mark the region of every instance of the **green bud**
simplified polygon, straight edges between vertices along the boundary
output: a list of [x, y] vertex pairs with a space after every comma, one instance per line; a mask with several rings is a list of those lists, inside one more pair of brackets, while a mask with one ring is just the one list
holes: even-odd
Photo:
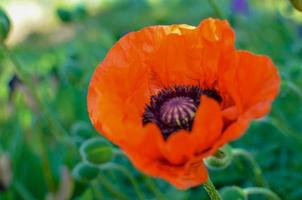
[[290, 1], [294, 8], [295, 8], [301, 12], [302, 12], [302, 0], [290, 0]]
[[88, 182], [94, 179], [98, 176], [99, 172], [100, 172], [98, 168], [87, 163], [80, 163], [76, 165], [72, 173], [76, 180], [83, 182]]
[[64, 8], [58, 8], [57, 10], [57, 14], [60, 20], [63, 22], [67, 23], [72, 22], [73, 18], [73, 16], [72, 12]]
[[81, 138], [88, 138], [92, 136], [93, 131], [89, 123], [83, 121], [79, 121], [75, 123], [74, 123], [71, 127], [70, 131], [72, 136], [77, 136]]
[[85, 141], [81, 147], [80, 150], [81, 155], [84, 160], [93, 165], [100, 165], [111, 161], [113, 157], [113, 151], [112, 147], [107, 141], [100, 139], [96, 138], [92, 138], [92, 139]]
[[0, 9], [0, 42], [4, 42], [8, 35], [10, 31], [11, 25], [10, 20], [7, 15], [5, 11], [1, 8]]
[[248, 199], [246, 194], [243, 189], [239, 188], [241, 187], [233, 186], [229, 186], [231, 187], [226, 187], [222, 188], [219, 192], [222, 199], [225, 200], [246, 200]]
[[215, 154], [205, 159], [205, 164], [206, 164], [208, 168], [216, 170], [220, 170], [226, 168], [231, 162], [233, 156], [232, 155], [232, 150], [230, 146], [228, 145], [224, 145], [223, 147], [218, 150]]

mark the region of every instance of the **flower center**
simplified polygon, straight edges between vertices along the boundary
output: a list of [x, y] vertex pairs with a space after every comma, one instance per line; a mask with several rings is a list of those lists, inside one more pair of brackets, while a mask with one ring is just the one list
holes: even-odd
[[185, 128], [189, 126], [189, 122], [194, 118], [197, 106], [194, 104], [194, 100], [188, 97], [174, 97], [167, 101], [163, 103], [163, 104], [160, 109], [160, 116], [161, 120], [165, 125], [170, 126], [170, 125], [181, 128]]
[[156, 95], [151, 96], [150, 104], [146, 106], [145, 111], [142, 118], [143, 125], [150, 123], [155, 123], [160, 129], [163, 136], [165, 140], [173, 133], [179, 130], [183, 129], [188, 131], [192, 130], [195, 114], [198, 108], [200, 103], [200, 99], [201, 95], [206, 95], [220, 102], [222, 100], [218, 93], [214, 90], [203, 90], [199, 87], [195, 86], [176, 86], [164, 89]]

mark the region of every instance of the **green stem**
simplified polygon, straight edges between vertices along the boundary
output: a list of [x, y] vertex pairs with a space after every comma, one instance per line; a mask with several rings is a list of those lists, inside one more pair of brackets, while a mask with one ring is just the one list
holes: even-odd
[[14, 187], [17, 193], [19, 193], [20, 197], [21, 197], [25, 200], [36, 200], [36, 199], [26, 188], [21, 182], [14, 181], [13, 187]]
[[4, 51], [15, 67], [14, 71], [15, 71], [16, 74], [20, 79], [29, 89], [33, 96], [34, 100], [38, 107], [41, 112], [45, 114], [46, 119], [49, 125], [55, 129], [54, 134], [54, 135], [58, 141], [69, 141], [63, 137], [69, 134], [68, 133], [63, 127], [52, 115], [48, 108], [43, 103], [40, 99], [39, 96], [36, 91], [35, 88], [34, 84], [31, 79], [26, 76], [23, 71], [22, 66], [18, 60], [7, 45], [4, 42], [0, 43]]
[[281, 118], [280, 120], [278, 117], [275, 117], [271, 116], [267, 118], [269, 123], [275, 127], [283, 134], [287, 136], [290, 136], [295, 139], [295, 141], [301, 145], [302, 145], [302, 138], [301, 134], [285, 123], [284, 122]]
[[270, 190], [265, 188], [255, 187], [251, 187], [253, 188], [248, 188], [244, 189], [244, 192], [248, 195], [256, 195], [260, 194], [264, 196], [268, 197], [268, 199], [273, 200], [281, 200], [281, 198], [276, 194]]
[[210, 178], [208, 178], [208, 179], [203, 185], [203, 186], [211, 200], [222, 200], [218, 192], [215, 187]]
[[104, 197], [98, 185], [97, 179], [95, 182], [94, 180], [91, 184], [92, 190], [94, 193], [94, 195], [95, 199], [102, 200], [104, 199]]
[[[29, 88], [32, 93], [34, 99], [40, 110], [41, 110], [45, 109], [37, 94], [34, 85], [30, 79], [23, 73], [21, 64], [20, 64], [15, 56], [4, 42], [0, 43], [8, 57], [11, 61], [15, 67], [14, 71], [24, 84]], [[54, 183], [52, 175], [50, 168], [50, 165], [48, 160], [47, 151], [44, 149], [45, 147], [43, 140], [43, 139], [40, 138], [41, 146], [41, 155], [43, 163], [43, 167], [46, 178], [47, 184], [49, 191], [54, 192], [55, 190]]]
[[208, 0], [209, 3], [215, 13], [215, 15], [219, 18], [223, 18], [222, 15], [221, 11], [220, 10], [215, 1], [216, 0]]
[[157, 187], [154, 182], [151, 178], [145, 175], [143, 175], [143, 179], [144, 177], [145, 182], [150, 190], [151, 191], [152, 191], [155, 196], [157, 200], [166, 200], [165, 195], [161, 193], [161, 192]]
[[104, 176], [100, 175], [98, 177], [101, 182], [101, 183], [106, 189], [107, 190], [114, 196], [117, 198], [115, 199], [125, 200], [129, 200], [129, 198], [125, 195], [116, 189]]
[[[143, 178], [146, 184], [150, 190], [156, 197], [156, 199], [160, 200], [164, 200], [166, 199], [164, 194], [162, 194], [162, 192], [158, 189], [153, 180], [149, 177], [145, 175], [143, 175]], [[117, 156], [121, 156], [126, 157], [125, 153], [123, 152], [119, 149], [115, 149], [113, 150], [115, 155]]]
[[268, 187], [268, 185], [265, 179], [264, 179], [262, 171], [260, 167], [256, 161], [250, 153], [245, 150], [241, 149], [233, 149], [232, 152], [234, 156], [241, 157], [245, 158], [250, 164], [253, 170], [252, 170], [255, 177], [255, 184], [260, 187]]
[[50, 192], [54, 192], [56, 191], [55, 187], [54, 178], [51, 169], [48, 154], [47, 150], [45, 145], [46, 141], [42, 134], [37, 134], [37, 136], [39, 140], [39, 144], [40, 152], [39, 150], [42, 160], [41, 158], [42, 164], [42, 168], [44, 173], [47, 186], [47, 187]]
[[125, 175], [129, 180], [133, 186], [134, 189], [136, 193], [139, 200], [144, 200], [145, 198], [142, 192], [139, 187], [139, 185], [133, 177], [130, 171], [126, 168], [117, 164], [113, 163], [108, 163], [99, 167], [101, 168], [99, 169], [104, 170], [115, 170], [119, 171]]
[[283, 82], [288, 86], [288, 88], [291, 90], [302, 100], [302, 92], [300, 88], [294, 83], [290, 80], [287, 80]]
[[[14, 54], [12, 53], [10, 49], [5, 43], [1, 43], [1, 45], [4, 51], [7, 55], [8, 57], [15, 67], [14, 72], [15, 70], [16, 75], [21, 79], [21, 81], [25, 83], [25, 85], [29, 88], [33, 95], [33, 97], [38, 105], [40, 106], [40, 102], [41, 103], [39, 99], [37, 94], [34, 91], [34, 86], [30, 79], [27, 78], [22, 71], [22, 67], [20, 63], [18, 61]], [[40, 107], [38, 108], [42, 109]]]

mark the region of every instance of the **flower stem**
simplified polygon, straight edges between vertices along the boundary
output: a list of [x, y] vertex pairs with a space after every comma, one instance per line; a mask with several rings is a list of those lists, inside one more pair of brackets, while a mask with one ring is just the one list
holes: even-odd
[[288, 136], [292, 137], [295, 141], [297, 143], [300, 145], [302, 145], [302, 137], [300, 133], [288, 125], [287, 124], [284, 120], [280, 119], [280, 117], [276, 116], [271, 116], [267, 118], [269, 123], [275, 127], [283, 134], [286, 136]]
[[123, 193], [117, 190], [105, 177], [106, 176], [100, 175], [99, 174], [98, 179], [99, 179], [101, 183], [104, 187], [106, 189], [115, 197], [117, 198], [115, 199], [125, 200], [129, 200], [129, 198]]
[[223, 18], [222, 15], [221, 11], [220, 10], [215, 1], [216, 0], [208, 0], [209, 3], [215, 13], [215, 15], [219, 18]]
[[[10, 61], [13, 63], [14, 67], [14, 71], [24, 84], [29, 88], [32, 93], [32, 95], [36, 104], [38, 105], [40, 111], [44, 109], [44, 107], [42, 103], [39, 98], [38, 94], [36, 92], [34, 85], [30, 79], [25, 74], [22, 69], [22, 66], [17, 59], [8, 46], [3, 42], [0, 43], [0, 44]], [[54, 178], [53, 178], [47, 153], [44, 143], [43, 134], [39, 138], [41, 150], [41, 155], [43, 164], [43, 168], [45, 175], [47, 186], [49, 191], [54, 192], [55, 190], [54, 182]]]
[[221, 200], [221, 198], [218, 192], [215, 187], [210, 178], [208, 178], [208, 179], [204, 184], [203, 186], [211, 200]]
[[15, 56], [11, 51], [9, 47], [3, 42], [2, 41], [1, 45], [3, 49], [7, 56], [14, 66], [15, 67], [14, 71], [19, 78], [20, 78], [22, 82], [24, 82], [26, 86], [30, 89], [33, 94], [33, 97], [38, 105], [40, 105], [40, 102], [38, 97], [34, 91], [34, 87], [32, 83], [28, 77], [24, 75], [24, 73], [22, 71], [22, 67], [21, 65]]
[[[144, 180], [147, 186], [150, 190], [155, 196], [157, 200], [164, 200], [166, 199], [164, 194], [159, 190], [154, 182], [151, 178], [146, 175], [142, 174]], [[119, 149], [114, 149], [113, 151], [116, 156], [122, 156], [126, 158], [126, 156], [124, 152]]]
[[265, 188], [255, 187], [250, 187], [252, 188], [248, 188], [244, 189], [244, 191], [247, 195], [262, 194], [264, 196], [268, 197], [268, 199], [273, 200], [281, 200], [281, 198], [276, 194], [270, 190]]
[[302, 92], [300, 88], [293, 82], [291, 80], [287, 80], [282, 83], [285, 83], [287, 85], [290, 90], [292, 90], [292, 92], [294, 92], [302, 101]]
[[42, 101], [40, 99], [35, 87], [35, 85], [32, 81], [23, 71], [22, 66], [21, 64], [13, 53], [7, 45], [3, 42], [0, 45], [3, 49], [7, 56], [14, 66], [14, 71], [16, 74], [20, 79], [29, 89], [32, 95], [34, 100], [38, 107], [41, 112], [41, 113], [45, 114], [46, 121], [48, 122], [49, 126], [55, 129], [54, 134], [55, 138], [59, 141], [63, 141], [67, 143], [68, 143], [69, 140], [64, 137], [68, 135], [68, 133], [63, 127], [59, 121], [54, 117], [46, 105], [44, 105]]
[[233, 149], [232, 151], [234, 156], [240, 156], [246, 159], [250, 164], [253, 170], [253, 173], [255, 177], [255, 184], [260, 187], [268, 187], [268, 185], [266, 181], [263, 176], [262, 171], [258, 164], [255, 160], [250, 153], [245, 150], [241, 149]]
[[140, 189], [139, 185], [128, 169], [120, 165], [113, 163], [108, 163], [98, 167], [102, 170], [115, 170], [119, 171], [125, 175], [128, 178], [132, 185], [134, 189], [139, 200], [144, 200], [145, 198], [141, 190]]
[[161, 192], [157, 187], [151, 178], [145, 175], [143, 175], [143, 177], [145, 181], [145, 182], [148, 187], [154, 194], [157, 200], [166, 200], [165, 196]]
[[27, 189], [23, 184], [24, 183], [19, 182], [16, 180], [15, 179], [13, 186], [17, 193], [25, 200], [37, 200]]

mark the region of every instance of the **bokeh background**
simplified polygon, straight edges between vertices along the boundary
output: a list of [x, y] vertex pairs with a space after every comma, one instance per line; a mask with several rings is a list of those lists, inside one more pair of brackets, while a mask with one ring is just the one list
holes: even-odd
[[[197, 25], [203, 19], [217, 14], [208, 0], [31, 0], [1, 0], [0, 5], [8, 14], [12, 23], [12, 28], [6, 43], [12, 51], [13, 61], [1, 45], [0, 49], [0, 199], [7, 200], [23, 199], [28, 200], [98, 199], [102, 200], [123, 199], [121, 200], [144, 199], [178, 200], [201, 199], [207, 200], [207, 196], [201, 187], [193, 188], [186, 191], [180, 191], [161, 180], [144, 176], [133, 167], [126, 157], [113, 146], [109, 146], [114, 152], [110, 167], [102, 170], [85, 165], [80, 150], [83, 143], [99, 141], [104, 142], [99, 134], [93, 129], [88, 118], [86, 107], [86, 97], [89, 80], [97, 64], [101, 62], [106, 53], [115, 42], [126, 33], [137, 30], [149, 25], [182, 23]], [[265, 186], [277, 193], [284, 200], [302, 200], [302, 194], [302, 14], [295, 10], [287, 0], [215, 0], [223, 18], [227, 18], [236, 31], [236, 47], [257, 53], [269, 55], [278, 67], [283, 80], [280, 94], [274, 104], [270, 115], [253, 123], [245, 135], [239, 140], [232, 143], [233, 147], [245, 149], [255, 162], [239, 157], [234, 159], [230, 166], [221, 171], [211, 171], [211, 177], [217, 188], [233, 185], [242, 187]], [[111, 156], [110, 152], [103, 148], [98, 152], [107, 162]], [[256, 180], [254, 172], [258, 170], [261, 169], [262, 182]], [[266, 199], [258, 195], [252, 195], [250, 199]]]

